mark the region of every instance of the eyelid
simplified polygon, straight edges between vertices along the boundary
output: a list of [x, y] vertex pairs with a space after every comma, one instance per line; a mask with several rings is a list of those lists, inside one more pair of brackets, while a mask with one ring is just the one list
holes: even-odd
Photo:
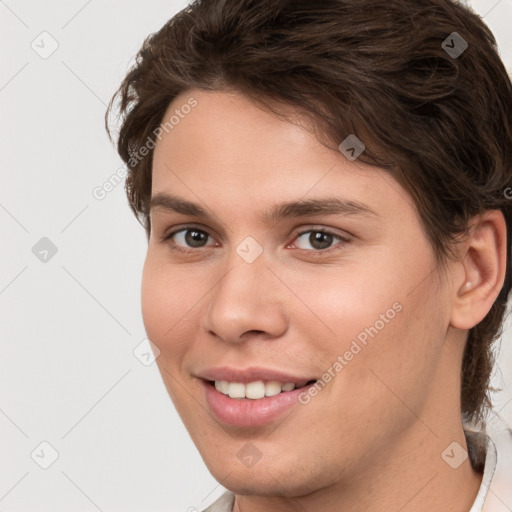
[[308, 227], [304, 229], [296, 234], [294, 239], [306, 233], [311, 232], [321, 232], [329, 234], [337, 237], [344, 240], [349, 240], [349, 238], [348, 234], [344, 235], [337, 232], [329, 228], [321, 226], [316, 226], [311, 227]]

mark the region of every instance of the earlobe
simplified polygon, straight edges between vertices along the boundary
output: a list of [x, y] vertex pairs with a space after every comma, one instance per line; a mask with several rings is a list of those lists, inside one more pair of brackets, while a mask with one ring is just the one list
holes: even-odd
[[478, 324], [490, 310], [500, 291], [504, 282], [506, 267], [506, 224], [502, 213], [497, 210], [489, 210], [471, 220], [469, 233], [463, 244], [464, 249], [460, 260], [457, 264], [459, 268], [458, 281], [454, 283], [454, 295], [452, 303], [451, 325], [456, 328], [467, 330]]

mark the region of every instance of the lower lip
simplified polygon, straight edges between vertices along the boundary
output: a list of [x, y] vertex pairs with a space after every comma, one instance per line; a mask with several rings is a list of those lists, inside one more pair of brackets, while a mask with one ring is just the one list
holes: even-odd
[[277, 419], [286, 411], [298, 403], [298, 396], [310, 387], [306, 386], [291, 391], [283, 392], [273, 396], [259, 399], [235, 399], [221, 393], [210, 383], [204, 380], [201, 380], [206, 395], [206, 399], [210, 409], [216, 418], [222, 422], [233, 426], [244, 427], [256, 427], [265, 425]]

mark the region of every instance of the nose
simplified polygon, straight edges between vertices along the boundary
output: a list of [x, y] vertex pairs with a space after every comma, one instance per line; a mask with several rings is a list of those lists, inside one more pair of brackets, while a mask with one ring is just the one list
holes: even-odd
[[286, 289], [275, 275], [267, 266], [267, 262], [263, 254], [251, 263], [246, 262], [233, 249], [226, 266], [226, 270], [208, 297], [206, 314], [201, 316], [201, 328], [210, 334], [214, 335], [228, 343], [240, 343], [248, 339], [258, 337], [262, 340], [277, 338], [285, 334], [288, 324], [284, 302], [287, 297]]

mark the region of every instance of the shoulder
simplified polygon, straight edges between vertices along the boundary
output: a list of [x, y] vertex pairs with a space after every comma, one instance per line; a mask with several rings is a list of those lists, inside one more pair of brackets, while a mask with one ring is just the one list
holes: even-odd
[[506, 512], [512, 510], [512, 429], [507, 428], [498, 430], [491, 430], [486, 432], [472, 433], [468, 436], [466, 431], [468, 446], [468, 454], [476, 470], [483, 471], [481, 486], [470, 512]]

